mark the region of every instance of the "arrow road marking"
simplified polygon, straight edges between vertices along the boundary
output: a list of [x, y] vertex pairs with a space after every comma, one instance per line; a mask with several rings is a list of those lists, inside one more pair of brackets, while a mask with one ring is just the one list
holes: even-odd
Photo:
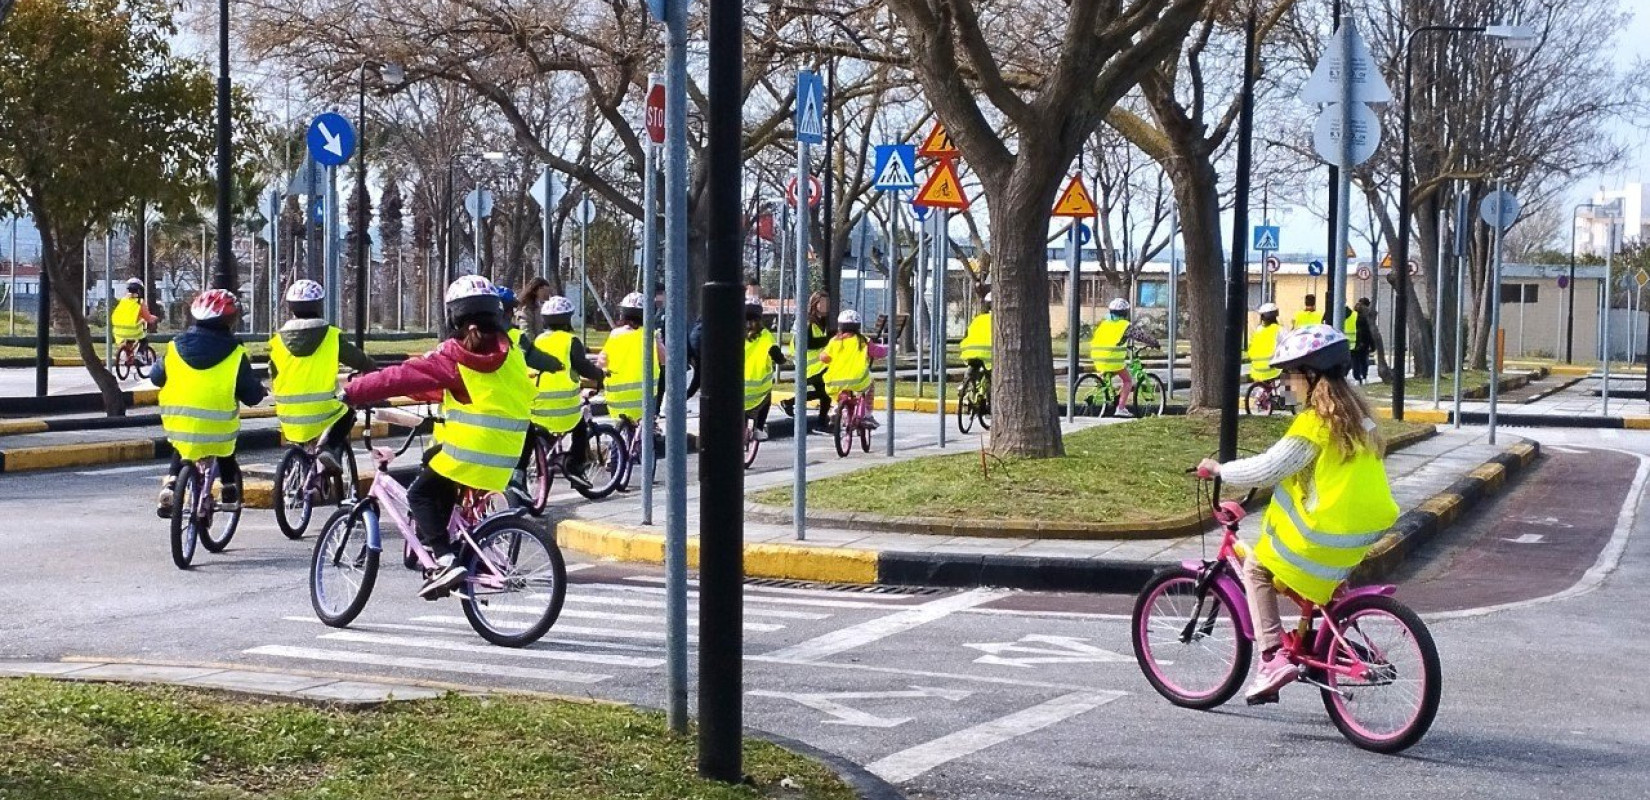
[[1543, 542], [1544, 536], [1540, 534], [1527, 533], [1515, 538], [1504, 538], [1503, 540], [1513, 543], [1522, 544], [1533, 544]]
[[317, 129], [325, 140], [324, 149], [338, 156], [343, 156], [343, 150], [340, 136], [333, 134], [327, 127], [325, 122], [317, 122]]
[[911, 690], [825, 693], [790, 693], [760, 690], [747, 692], [748, 696], [790, 700], [825, 713], [834, 718], [825, 720], [825, 724], [830, 724], [877, 728], [892, 728], [910, 721], [912, 717], [881, 717], [849, 706], [840, 701], [854, 700], [917, 699], [934, 697], [954, 702], [967, 698], [973, 693], [968, 691], [913, 686]]
[[[1126, 662], [1132, 660], [1126, 656], [1089, 644], [1086, 638], [1035, 634], [1030, 634], [1015, 642], [985, 643], [969, 643], [966, 647], [982, 651], [988, 654], [977, 659], [974, 663], [1028, 668], [1040, 664], [1096, 663]], [[1003, 654], [1023, 654], [1017, 656]]]
[[1110, 691], [1079, 691], [1060, 696], [1040, 704], [915, 746], [892, 754], [867, 765], [867, 770], [889, 782], [898, 784], [911, 780], [941, 765], [1049, 726], [1091, 710], [1122, 696], [1124, 692]]
[[1567, 528], [1573, 528], [1574, 526], [1568, 523], [1563, 522], [1559, 518], [1551, 516], [1535, 517], [1532, 516], [1528, 517], [1517, 517], [1509, 518], [1509, 521], [1522, 524], [1548, 527]]

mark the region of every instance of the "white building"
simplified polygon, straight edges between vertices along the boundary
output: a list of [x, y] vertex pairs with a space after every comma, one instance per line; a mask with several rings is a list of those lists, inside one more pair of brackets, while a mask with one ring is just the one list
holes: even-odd
[[1609, 216], [1602, 207], [1619, 200], [1621, 204], [1621, 214], [1617, 219], [1617, 238], [1618, 248], [1632, 242], [1644, 239], [1650, 232], [1650, 186], [1642, 183], [1627, 183], [1622, 189], [1597, 191], [1589, 200], [1595, 205], [1574, 210], [1576, 253], [1603, 257], [1608, 246]]

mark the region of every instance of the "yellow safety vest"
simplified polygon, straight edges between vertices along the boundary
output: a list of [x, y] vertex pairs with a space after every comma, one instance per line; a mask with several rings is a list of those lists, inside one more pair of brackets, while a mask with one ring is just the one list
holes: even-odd
[[290, 352], [279, 334], [272, 336], [269, 342], [270, 361], [275, 371], [271, 388], [282, 435], [288, 442], [307, 443], [319, 437], [349, 410], [336, 397], [338, 385], [340, 332], [338, 328], [329, 326], [318, 349], [307, 357], [297, 357]]
[[960, 345], [961, 356], [964, 361], [980, 360], [989, 368], [992, 364], [992, 328], [990, 311], [978, 315], [972, 320]]
[[1310, 474], [1304, 470], [1285, 479], [1276, 489], [1262, 522], [1262, 537], [1253, 554], [1274, 576], [1299, 595], [1318, 604], [1328, 603], [1334, 592], [1398, 517], [1399, 509], [1392, 496], [1383, 462], [1371, 449], [1361, 446], [1347, 459], [1331, 441], [1330, 427], [1310, 408], [1296, 417], [1286, 435], [1309, 440], [1319, 449]]
[[442, 410], [445, 421], [435, 430], [435, 439], [442, 449], [429, 460], [429, 466], [437, 473], [461, 485], [499, 493], [506, 488], [521, 457], [531, 414], [531, 402], [519, 387], [529, 383], [525, 362], [519, 348], [511, 348], [499, 369], [491, 373], [478, 372], [460, 364], [459, 372], [470, 398], [470, 403], [459, 403], [450, 392], [444, 392]]
[[1349, 347], [1355, 348], [1357, 345], [1357, 323], [1359, 316], [1355, 310], [1348, 313], [1343, 322], [1343, 331], [1349, 342]]
[[870, 370], [871, 359], [868, 345], [856, 336], [835, 337], [823, 348], [823, 354], [829, 357], [829, 363], [825, 365], [824, 382], [828, 396], [835, 397], [844, 391], [861, 392], [870, 388], [872, 381]]
[[141, 318], [142, 299], [128, 297], [119, 300], [111, 313], [110, 322], [112, 329], [112, 337], [118, 342], [141, 340], [147, 335], [147, 329]]
[[1323, 312], [1312, 310], [1302, 310], [1294, 314], [1292, 318], [1292, 329], [1298, 329], [1313, 325], [1322, 324], [1324, 319]]
[[1259, 382], [1273, 380], [1281, 375], [1281, 370], [1273, 369], [1270, 362], [1276, 349], [1280, 326], [1274, 323], [1260, 326], [1251, 335], [1247, 352], [1250, 362], [1249, 374], [1252, 381]]
[[191, 461], [209, 457], [224, 457], [234, 454], [240, 427], [235, 391], [238, 372], [246, 351], [239, 345], [220, 363], [208, 369], [198, 370], [189, 366], [178, 353], [175, 343], [169, 345], [165, 358], [166, 384], [160, 389], [158, 399], [164, 430], [172, 446], [181, 457]]
[[560, 360], [566, 367], [559, 372], [539, 372], [536, 381], [536, 392], [532, 407], [532, 420], [552, 433], [564, 433], [573, 429], [582, 420], [582, 409], [580, 397], [580, 384], [571, 364], [571, 346], [576, 337], [569, 331], [553, 330], [541, 334], [533, 341], [537, 349]]
[[1130, 320], [1109, 318], [1102, 321], [1096, 326], [1090, 342], [1090, 355], [1095, 372], [1103, 373], [1122, 371], [1126, 366], [1127, 349], [1123, 344], [1123, 339], [1130, 325]]
[[[607, 369], [611, 377], [605, 383], [605, 396], [610, 415], [626, 417], [633, 421], [641, 421], [643, 414], [643, 347], [647, 344], [642, 330], [634, 328], [618, 331], [607, 339], [602, 351], [607, 360]], [[654, 376], [657, 381], [662, 373], [662, 366], [655, 358]]]
[[749, 411], [756, 409], [769, 395], [774, 386], [774, 372], [770, 351], [775, 345], [773, 334], [769, 330], [764, 329], [753, 339], [747, 336], [744, 342], [744, 410]]
[[[811, 379], [825, 372], [826, 366], [818, 360], [825, 348], [820, 348], [809, 348], [805, 349], [807, 368], [807, 377]], [[826, 332], [823, 328], [810, 322], [809, 329], [810, 338], [824, 337]], [[796, 345], [793, 341], [789, 356], [795, 361], [796, 356]]]

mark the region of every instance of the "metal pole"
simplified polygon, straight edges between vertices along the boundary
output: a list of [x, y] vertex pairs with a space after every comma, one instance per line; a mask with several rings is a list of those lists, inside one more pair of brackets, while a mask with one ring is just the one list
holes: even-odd
[[[1224, 463], [1236, 457], [1238, 429], [1238, 400], [1242, 352], [1241, 343], [1246, 314], [1247, 246], [1246, 235], [1249, 230], [1248, 204], [1251, 179], [1253, 120], [1257, 27], [1255, 11], [1251, 8], [1246, 23], [1245, 55], [1243, 65], [1242, 105], [1239, 119], [1236, 191], [1230, 263], [1228, 267], [1225, 329], [1223, 343], [1221, 415], [1219, 430], [1219, 460]], [[1350, 136], [1343, 136], [1343, 162], [1350, 164]], [[1342, 25], [1349, 36], [1351, 29], [1349, 16]], [[1344, 179], [1342, 209], [1347, 208]], [[1352, 131], [1348, 119], [1343, 126], [1343, 131]], [[1344, 249], [1340, 261], [1344, 277]], [[1350, 45], [1345, 52], [1352, 52]]]
[[[150, 225], [146, 208], [144, 215], [141, 221], [143, 241], [143, 268], [144, 294], [142, 302], [146, 310], [151, 310], [158, 292], [151, 281], [151, 250]], [[163, 304], [162, 309], [164, 314], [165, 308]]]
[[1577, 244], [1576, 237], [1577, 217], [1582, 207], [1592, 208], [1593, 204], [1585, 203], [1576, 205], [1572, 211], [1571, 238], [1567, 294], [1567, 306], [1564, 349], [1566, 364], [1573, 363], [1574, 326], [1577, 260]]
[[1465, 351], [1465, 319], [1467, 287], [1466, 267], [1467, 263], [1467, 244], [1471, 223], [1468, 193], [1458, 194], [1456, 220], [1456, 306], [1453, 327], [1455, 345], [1453, 349], [1453, 410], [1452, 415], [1454, 427], [1458, 430], [1462, 425], [1462, 375]]
[[806, 524], [807, 396], [807, 373], [806, 348], [809, 329], [809, 315], [803, 307], [810, 285], [807, 257], [809, 233], [808, 189], [810, 185], [809, 158], [810, 144], [806, 141], [797, 141], [798, 157], [796, 172], [797, 218], [794, 291], [796, 306], [791, 350], [795, 385], [793, 431], [793, 524], [795, 539], [799, 541], [806, 539]]
[[1067, 258], [1068, 274], [1066, 306], [1068, 330], [1067, 335], [1068, 343], [1066, 387], [1066, 415], [1068, 423], [1075, 423], [1076, 383], [1079, 371], [1079, 347], [1078, 328], [1080, 324], [1080, 309], [1078, 303], [1081, 258], [1079, 250], [1080, 246], [1077, 220], [1073, 219], [1068, 230], [1067, 243]]
[[547, 281], [552, 281], [552, 248], [551, 243], [553, 232], [550, 188], [553, 180], [549, 166], [542, 166], [541, 171], [541, 179], [547, 187], [545, 202], [541, 207], [541, 234], [542, 238], [541, 249], [541, 269], [540, 276]]
[[[657, 311], [652, 300], [657, 264], [658, 216], [655, 210], [658, 196], [657, 148], [649, 136], [643, 139], [644, 161], [644, 179], [641, 289], [648, 298], [643, 307], [643, 331], [644, 343], [642, 355], [643, 386], [642, 453], [642, 525], [653, 525], [653, 486], [655, 475], [655, 436], [657, 413], [654, 375], [655, 345], [657, 333]], [[650, 75], [649, 87], [662, 83], [661, 76]]]
[[888, 224], [888, 245], [885, 257], [887, 268], [883, 302], [885, 310], [885, 339], [888, 349], [886, 358], [887, 396], [887, 424], [885, 434], [885, 455], [893, 457], [895, 448], [896, 402], [897, 391], [896, 362], [897, 358], [895, 333], [897, 328], [896, 279], [899, 263], [899, 224], [902, 204], [899, 190], [893, 190], [888, 195], [890, 204]]
[[1438, 244], [1434, 267], [1433, 342], [1432, 397], [1434, 410], [1441, 408], [1441, 367], [1442, 345], [1441, 339], [1443, 302], [1442, 297], [1444, 287], [1443, 274], [1443, 267], [1445, 256], [1445, 232], [1446, 216], [1444, 204], [1440, 201], [1438, 205], [1437, 223], [1435, 229]]
[[[1353, 136], [1344, 134], [1341, 143], [1340, 161], [1346, 168], [1338, 170], [1337, 205], [1340, 212], [1334, 226], [1337, 232], [1336, 245], [1329, 261], [1332, 271], [1328, 285], [1327, 304], [1324, 308], [1324, 320], [1331, 321], [1336, 331], [1343, 328], [1345, 317], [1345, 290], [1347, 278], [1347, 252], [1350, 241], [1351, 166], [1353, 161]], [[1342, 116], [1342, 131], [1353, 131], [1353, 102], [1352, 75], [1350, 70], [1342, 70], [1340, 112]], [[1355, 21], [1351, 15], [1342, 16], [1339, 31], [1342, 40], [1343, 52], [1352, 53], [1355, 33]], [[1401, 363], [1398, 378], [1400, 385], [1403, 379]], [[1242, 247], [1242, 241], [1235, 241], [1234, 247]], [[1376, 260], [1373, 252], [1370, 259]]]
[[214, 287], [234, 291], [237, 287], [232, 248], [233, 221], [231, 203], [233, 195], [230, 64], [229, 47], [229, 0], [218, 0], [218, 44], [219, 68], [216, 103], [217, 129], [216, 133], [217, 169], [216, 223], [218, 232], [217, 254], [218, 258], [217, 272]]
[[1610, 326], [1615, 284], [1613, 273], [1613, 254], [1615, 249], [1616, 221], [1612, 210], [1607, 237], [1606, 268], [1604, 283], [1604, 303], [1602, 342], [1602, 364], [1601, 413], [1604, 417], [1609, 415], [1610, 364], [1611, 358]]
[[13, 216], [11, 223], [10, 243], [8, 251], [9, 273], [9, 285], [7, 298], [9, 326], [9, 336], [16, 336], [16, 330], [17, 258], [16, 239], [17, 217]]
[[105, 291], [105, 350], [106, 366], [113, 367], [112, 310], [114, 303], [112, 268], [112, 230], [105, 233], [105, 269], [104, 273]]
[[[581, 201], [579, 212], [581, 218], [580, 231], [580, 256], [578, 290], [580, 296], [576, 308], [579, 317], [581, 330], [581, 338], [588, 338], [588, 318], [586, 312], [587, 301], [585, 297], [585, 287], [588, 282], [588, 239], [587, 235], [590, 216], [587, 212], [588, 194]], [[479, 231], [477, 241], [477, 261], [479, 270]]]
[[[1349, 211], [1342, 203], [1341, 192], [1341, 170], [1331, 163], [1328, 170], [1327, 233], [1327, 253], [1324, 262], [1327, 271], [1333, 270], [1338, 262], [1336, 258], [1337, 250], [1344, 252], [1347, 242], [1342, 232], [1342, 221]], [[1336, 26], [1335, 35], [1342, 36], [1343, 8], [1342, 0], [1332, 0], [1331, 16]], [[1332, 301], [1336, 295], [1334, 272], [1327, 272], [1325, 301]], [[1312, 293], [1318, 293], [1317, 277], [1313, 276], [1311, 283]], [[1332, 319], [1332, 312], [1327, 310], [1331, 307], [1325, 304], [1324, 320]]]
[[667, 721], [672, 732], [683, 736], [688, 732], [687, 515], [686, 396], [689, 274], [687, 209], [688, 177], [686, 108], [687, 104], [687, 0], [668, 0], [667, 7], [666, 127], [665, 186], [665, 255], [667, 292], [666, 463], [667, 498], [666, 503]]
[[1178, 252], [1177, 246], [1178, 232], [1178, 206], [1171, 206], [1170, 237], [1169, 245], [1170, 255], [1168, 284], [1167, 371], [1168, 394], [1171, 399], [1176, 391], [1175, 371], [1178, 349]]
[[327, 295], [329, 308], [329, 320], [334, 326], [342, 325], [342, 286], [337, 254], [338, 226], [338, 195], [336, 183], [336, 167], [328, 166], [326, 170], [327, 196], [323, 208], [325, 216], [323, 228], [324, 241], [323, 246], [323, 255], [326, 274]]
[[[1493, 225], [1493, 264], [1488, 288], [1491, 312], [1490, 328], [1489, 399], [1488, 422], [1489, 435], [1488, 440], [1491, 445], [1496, 443], [1497, 415], [1499, 400], [1499, 363], [1502, 356], [1500, 329], [1503, 228], [1500, 216], [1505, 212], [1500, 205], [1505, 202], [1505, 195], [1497, 195], [1500, 199], [1497, 206], [1496, 219]], [[1504, 181], [1497, 179], [1497, 193], [1503, 189]]]
[[916, 372], [916, 397], [921, 398], [923, 394], [923, 386], [927, 373], [927, 361], [925, 357], [925, 344], [929, 334], [922, 323], [925, 318], [927, 289], [926, 278], [930, 256], [930, 235], [933, 224], [928, 217], [920, 220], [917, 238], [917, 257], [913, 264], [913, 296], [910, 309], [910, 323]]
[[50, 358], [49, 352], [50, 304], [49, 300], [50, 286], [50, 276], [44, 260], [42, 248], [40, 252], [40, 267], [38, 271], [37, 312], [36, 369], [36, 397], [43, 397], [47, 396]]
[[358, 199], [356, 218], [352, 223], [355, 228], [356, 242], [357, 273], [355, 320], [355, 345], [364, 350], [367, 321], [368, 283], [370, 279], [370, 249], [368, 241], [368, 229], [369, 225], [367, 179], [365, 156], [367, 144], [367, 134], [365, 120], [365, 76], [367, 62], [363, 61], [358, 74], [358, 114], [356, 152], [356, 181], [361, 195]]
[[932, 345], [941, 356], [941, 368], [934, 376], [937, 392], [936, 414], [938, 423], [938, 445], [943, 449], [947, 446], [946, 413], [947, 391], [947, 376], [943, 368], [945, 349], [944, 323], [945, 303], [944, 283], [949, 245], [948, 233], [950, 210], [940, 209], [935, 212], [937, 224], [931, 250], [935, 255], [935, 269], [938, 279], [933, 313], [938, 321], [936, 327], [938, 332]]

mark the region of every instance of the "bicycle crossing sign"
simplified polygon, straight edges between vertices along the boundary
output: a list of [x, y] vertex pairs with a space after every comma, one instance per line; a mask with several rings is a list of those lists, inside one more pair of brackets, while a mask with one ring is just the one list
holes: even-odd
[[1264, 252], [1274, 252], [1280, 249], [1280, 230], [1278, 226], [1256, 226], [1253, 231], [1253, 250]]
[[940, 161], [918, 194], [915, 204], [932, 208], [939, 208], [953, 210], [968, 210], [969, 202], [962, 189], [960, 180], [953, 161], [948, 159]]
[[927, 158], [949, 159], [957, 157], [960, 153], [948, 135], [942, 123], [936, 123], [918, 150], [917, 155]]
[[905, 190], [916, 188], [917, 184], [914, 176], [915, 170], [916, 147], [908, 144], [886, 144], [875, 146], [874, 188], [880, 191]]
[[1053, 209], [1052, 216], [1076, 218], [1095, 216], [1097, 209], [1085, 186], [1080, 175], [1075, 175], [1070, 180]]
[[820, 77], [816, 72], [805, 70], [797, 72], [795, 122], [795, 140], [807, 144], [822, 144], [824, 140], [823, 117], [824, 85]]

